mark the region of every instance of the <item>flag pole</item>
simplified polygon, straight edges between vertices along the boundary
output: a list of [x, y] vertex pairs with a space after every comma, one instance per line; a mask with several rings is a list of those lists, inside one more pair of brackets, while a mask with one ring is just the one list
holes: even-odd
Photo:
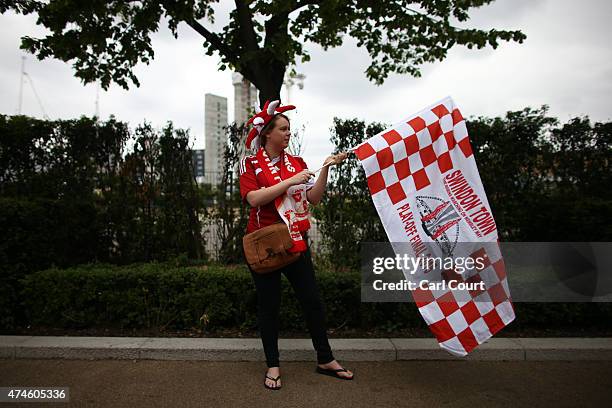
[[[315, 174], [322, 170], [322, 169], [331, 165], [333, 163], [329, 163], [322, 166], [313, 172]], [[350, 148], [352, 149], [348, 149], [346, 152], [342, 152], [344, 153], [348, 154], [347, 155], [351, 153], [354, 153], [354, 148]], [[341, 154], [340, 152], [339, 154]]]

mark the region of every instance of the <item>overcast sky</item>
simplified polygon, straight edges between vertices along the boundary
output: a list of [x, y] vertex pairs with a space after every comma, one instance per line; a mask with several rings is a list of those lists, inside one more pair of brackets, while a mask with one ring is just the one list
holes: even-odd
[[[552, 114], [564, 122], [573, 117], [587, 115], [594, 121], [612, 121], [612, 54], [609, 42], [612, 37], [612, 2], [607, 0], [497, 0], [493, 4], [471, 11], [472, 18], [466, 25], [476, 28], [520, 29], [528, 36], [524, 44], [501, 42], [497, 49], [470, 50], [462, 47], [453, 47], [444, 61], [423, 66], [421, 79], [403, 75], [391, 75], [381, 87], [367, 81], [364, 71], [370, 63], [366, 50], [357, 48], [354, 41], [347, 36], [343, 46], [324, 52], [319, 46], [308, 44], [312, 59], [308, 63], [298, 65], [297, 70], [306, 76], [303, 90], [293, 88], [290, 101], [299, 108], [291, 114], [293, 128], [306, 126], [304, 157], [311, 168], [317, 167], [332, 150], [329, 134], [333, 116], [394, 123], [450, 94], [465, 116], [502, 116], [507, 111], [548, 104]], [[135, 71], [141, 84], [140, 88], [132, 87], [128, 92], [113, 84], [107, 92], [100, 91], [100, 117], [105, 120], [111, 113], [133, 127], [146, 120], [159, 127], [170, 119], [178, 127], [190, 129], [195, 148], [204, 148], [204, 93], [211, 93], [228, 97], [229, 120], [233, 120], [233, 90], [230, 71], [217, 72], [218, 58], [206, 56], [202, 45], [204, 39], [183, 23], [176, 41], [165, 26], [153, 36], [154, 60], [148, 65], [139, 65]], [[21, 62], [21, 55], [27, 55], [26, 70], [30, 75], [47, 114], [52, 119], [78, 117], [83, 114], [90, 116], [95, 113], [96, 85], [84, 85], [75, 77], [70, 64], [51, 59], [40, 61], [19, 49], [21, 35], [42, 36], [46, 31], [35, 25], [36, 17], [7, 13], [0, 16], [0, 114], [17, 113]], [[22, 113], [42, 118], [42, 111], [31, 88], [24, 84]], [[223, 0], [217, 8], [215, 29], [225, 24], [234, 2]]]

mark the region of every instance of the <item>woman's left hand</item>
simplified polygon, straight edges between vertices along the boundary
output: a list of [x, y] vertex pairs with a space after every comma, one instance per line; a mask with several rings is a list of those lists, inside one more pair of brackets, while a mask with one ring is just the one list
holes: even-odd
[[349, 155], [345, 152], [341, 153], [327, 157], [325, 161], [324, 162], [323, 166], [325, 166], [329, 164], [330, 166], [339, 164], [345, 160], [347, 157]]

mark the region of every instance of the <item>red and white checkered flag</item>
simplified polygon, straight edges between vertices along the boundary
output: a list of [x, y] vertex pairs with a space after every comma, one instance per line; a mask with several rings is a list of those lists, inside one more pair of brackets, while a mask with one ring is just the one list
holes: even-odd
[[479, 289], [421, 288], [412, 291], [412, 295], [422, 315], [442, 348], [457, 356], [464, 356], [512, 321], [515, 317], [502, 256], [499, 249], [497, 228], [475, 163], [464, 119], [450, 96], [369, 139], [354, 149], [365, 171], [372, 198], [391, 243], [404, 243], [410, 256], [460, 256], [483, 260], [478, 267], [461, 274], [452, 269], [439, 271], [421, 270], [404, 273], [409, 281], [454, 281], [470, 284], [485, 282]]

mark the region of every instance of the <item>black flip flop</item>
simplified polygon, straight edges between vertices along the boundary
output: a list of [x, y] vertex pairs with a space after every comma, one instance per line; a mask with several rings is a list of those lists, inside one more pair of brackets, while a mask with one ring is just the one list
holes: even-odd
[[[273, 390], [279, 390], [283, 387], [282, 386], [278, 386], [272, 387], [267, 384], [266, 383], [264, 378], [264, 386], [268, 389]], [[276, 385], [278, 381], [281, 377], [279, 374], [279, 376], [275, 378], [271, 377], [266, 374], [265, 377], [267, 379], [269, 379], [275, 382]]]
[[325, 375], [344, 380], [353, 380], [354, 374], [349, 377], [346, 377], [338, 375], [339, 372], [346, 372], [348, 371], [344, 368], [336, 369], [324, 369], [318, 366], [316, 368], [316, 372], [320, 374]]

